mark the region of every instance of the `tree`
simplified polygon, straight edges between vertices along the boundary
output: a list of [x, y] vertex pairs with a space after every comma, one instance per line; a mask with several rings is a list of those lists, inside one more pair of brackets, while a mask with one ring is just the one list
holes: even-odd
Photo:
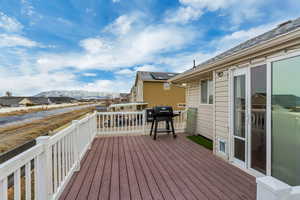
[[10, 91], [6, 91], [6, 93], [5, 93], [7, 97], [8, 97], [12, 96], [12, 93]]

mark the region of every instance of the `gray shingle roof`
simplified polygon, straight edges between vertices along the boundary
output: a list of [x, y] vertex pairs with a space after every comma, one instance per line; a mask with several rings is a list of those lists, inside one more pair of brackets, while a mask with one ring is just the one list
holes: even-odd
[[[196, 66], [196, 68], [200, 68], [218, 61], [237, 53], [241, 51], [254, 46], [265, 42], [276, 37], [280, 36], [297, 29], [300, 28], [300, 18], [297, 18], [297, 19], [289, 21], [280, 25], [279, 25], [275, 28], [269, 31], [240, 44], [216, 56]], [[190, 69], [185, 72], [191, 71], [193, 69]]]
[[167, 80], [177, 75], [178, 75], [178, 73], [162, 72], [154, 72], [142, 71], [138, 71], [137, 73], [141, 80], [146, 81], [152, 81]]

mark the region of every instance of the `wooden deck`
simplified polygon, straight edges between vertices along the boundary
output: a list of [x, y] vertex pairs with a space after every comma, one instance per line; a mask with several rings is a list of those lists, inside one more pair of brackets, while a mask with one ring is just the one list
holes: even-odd
[[155, 199], [160, 200], [223, 200], [256, 199], [256, 189], [255, 178], [249, 175], [237, 168], [214, 156], [210, 151], [188, 140], [182, 135], [175, 139], [165, 136], [160, 136], [155, 142], [148, 136], [137, 136], [105, 137], [95, 139], [92, 147], [83, 160], [80, 171], [74, 175], [61, 196], [60, 200], [83, 200], [87, 199], [92, 200], [96, 199], [103, 200], [128, 200], [150, 200]]

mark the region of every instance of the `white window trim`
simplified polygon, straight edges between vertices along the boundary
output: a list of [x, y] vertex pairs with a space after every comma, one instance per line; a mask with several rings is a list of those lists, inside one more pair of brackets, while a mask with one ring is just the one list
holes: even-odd
[[[199, 82], [200, 88], [199, 86], [200, 94], [200, 101], [199, 105], [203, 105], [212, 106], [215, 104], [213, 103], [210, 104], [209, 101], [209, 93], [210, 95], [209, 88], [209, 81], [212, 81], [213, 83], [213, 80], [208, 78], [206, 79], [200, 79], [200, 84]], [[202, 102], [202, 91], [201, 86], [202, 88], [201, 84], [202, 86], [201, 82], [203, 81], [207, 81], [207, 101], [206, 103]], [[213, 100], [215, 98], [214, 91], [212, 91], [213, 96]]]

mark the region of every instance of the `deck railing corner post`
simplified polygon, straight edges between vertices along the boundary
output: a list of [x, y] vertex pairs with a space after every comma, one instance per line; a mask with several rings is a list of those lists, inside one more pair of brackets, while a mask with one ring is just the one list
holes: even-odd
[[74, 158], [76, 162], [76, 164], [75, 171], [79, 171], [80, 169], [80, 151], [79, 146], [80, 144], [79, 137], [80, 139], [79, 134], [80, 134], [79, 131], [79, 120], [73, 120], [71, 124], [75, 126], [75, 135], [74, 140], [76, 141], [73, 141], [75, 145], [74, 146]]
[[272, 200], [284, 200], [291, 199], [290, 197], [292, 189], [292, 187], [285, 183], [273, 177], [269, 176], [264, 176], [266, 177], [261, 177], [256, 179], [257, 187], [257, 200], [267, 200], [265, 199]]
[[35, 165], [36, 175], [36, 180], [37, 192], [36, 190], [37, 199], [44, 199], [46, 200], [51, 199], [51, 194], [52, 196], [51, 190], [52, 184], [51, 186], [52, 180], [52, 170], [50, 166], [52, 166], [52, 157], [50, 148], [49, 143], [50, 136], [41, 136], [37, 138], [36, 137], [36, 141], [37, 145], [43, 145], [43, 152], [39, 155], [37, 156], [36, 167]]

